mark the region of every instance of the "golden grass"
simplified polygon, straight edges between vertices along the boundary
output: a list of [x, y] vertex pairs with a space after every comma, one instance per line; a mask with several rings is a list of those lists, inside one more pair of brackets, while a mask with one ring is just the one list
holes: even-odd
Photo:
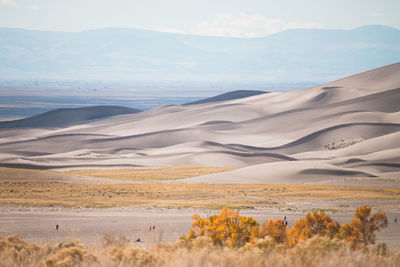
[[286, 202], [306, 201], [343, 200], [363, 200], [368, 201], [389, 200], [393, 203], [400, 203], [400, 189], [390, 188], [379, 188], [311, 185], [277, 185], [217, 184], [185, 184], [151, 183], [69, 183], [56, 181], [20, 180], [0, 180], [0, 205], [7, 206], [24, 206], [47, 207], [57, 206], [66, 207], [107, 207], [130, 206], [155, 207], [191, 207], [196, 208], [219, 209], [224, 206], [234, 208], [271, 207], [287, 206]]
[[173, 167], [155, 168], [137, 168], [115, 169], [96, 169], [74, 170], [64, 172], [64, 173], [74, 175], [86, 176], [112, 179], [133, 180], [137, 181], [140, 180], [173, 180], [186, 178], [215, 173], [233, 170], [235, 168], [219, 167], [189, 166], [171, 166]]
[[63, 173], [49, 170], [37, 170], [20, 168], [16, 168], [0, 167], [0, 180], [66, 180], [70, 179], [70, 176]]
[[351, 251], [344, 241], [319, 237], [300, 242], [295, 248], [289, 248], [275, 243], [270, 239], [262, 239], [253, 244], [249, 244], [239, 249], [227, 249], [216, 247], [203, 238], [198, 238], [189, 246], [182, 241], [175, 244], [160, 244], [156, 246], [147, 248], [141, 248], [123, 238], [114, 239], [107, 237], [102, 246], [87, 247], [74, 240], [70, 240], [56, 244], [48, 244], [40, 245], [26, 242], [15, 236], [0, 238], [0, 266], [20, 266], [146, 266], [189, 266], [193, 267], [210, 266], [274, 266], [278, 267], [289, 266], [309, 267], [314, 266], [323, 266], [327, 267], [346, 266], [360, 267], [369, 266], [381, 267], [386, 266], [392, 267], [399, 266], [400, 258], [400, 253], [391, 251], [384, 245], [380, 245], [363, 250]]

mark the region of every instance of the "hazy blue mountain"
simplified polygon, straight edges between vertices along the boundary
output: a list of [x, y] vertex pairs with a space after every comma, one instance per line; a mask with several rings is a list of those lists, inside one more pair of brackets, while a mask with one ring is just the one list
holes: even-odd
[[0, 79], [62, 79], [135, 80], [251, 80], [274, 82], [303, 81], [326, 81], [400, 61], [400, 30], [386, 26], [372, 25], [349, 30], [311, 30], [305, 29], [289, 30], [262, 38], [254, 38], [248, 39], [186, 35], [129, 29], [111, 29], [93, 30], [74, 33], [35, 31], [18, 29], [0, 28]]
[[83, 123], [93, 120], [100, 119], [113, 116], [125, 114], [131, 114], [140, 112], [140, 110], [135, 109], [126, 107], [116, 106], [88, 106], [90, 107], [74, 108], [67, 108], [57, 109], [50, 111], [37, 115], [19, 120], [0, 122], [0, 128], [38, 127], [39, 128], [67, 126]]

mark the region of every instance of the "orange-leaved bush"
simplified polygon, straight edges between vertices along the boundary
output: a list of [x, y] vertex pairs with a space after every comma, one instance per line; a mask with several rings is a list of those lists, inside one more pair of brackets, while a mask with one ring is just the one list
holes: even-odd
[[289, 244], [293, 246], [301, 240], [306, 240], [316, 235], [321, 236], [326, 236], [330, 238], [338, 237], [340, 229], [340, 224], [332, 219], [332, 218], [321, 211], [320, 212], [314, 211], [312, 214], [308, 213], [304, 219], [300, 218], [292, 229], [288, 230], [288, 234]]
[[192, 226], [199, 236], [208, 235], [216, 245], [229, 245], [233, 247], [239, 247], [249, 242], [252, 236], [254, 236], [259, 227], [259, 223], [250, 217], [240, 216], [239, 213], [224, 207], [218, 215], [213, 215], [208, 218], [202, 218], [196, 214], [192, 216], [193, 221]]
[[251, 217], [240, 216], [238, 211], [234, 211], [224, 207], [219, 214], [204, 218], [196, 214], [192, 216], [193, 221], [192, 228], [184, 239], [189, 242], [195, 239], [199, 236], [204, 236], [210, 239], [214, 245], [236, 247], [240, 247], [249, 242], [269, 237], [275, 242], [291, 246], [295, 246], [302, 240], [306, 240], [316, 236], [319, 236], [331, 239], [343, 239], [352, 245], [353, 249], [375, 243], [376, 237], [375, 232], [380, 230], [388, 225], [387, 216], [381, 212], [372, 215], [370, 207], [363, 206], [358, 208], [355, 213], [355, 218], [352, 219], [350, 223], [342, 226], [336, 221], [322, 211], [318, 212], [308, 213], [305, 218], [300, 218], [295, 224], [293, 228], [288, 228], [285, 222], [279, 219], [275, 221], [269, 220], [263, 223], [260, 229], [260, 224]]
[[287, 241], [287, 226], [279, 219], [275, 221], [272, 221], [271, 219], [267, 222], [263, 223], [260, 230], [259, 231], [258, 237], [260, 238], [264, 238], [265, 236], [269, 236], [273, 238], [277, 243], [286, 243]]

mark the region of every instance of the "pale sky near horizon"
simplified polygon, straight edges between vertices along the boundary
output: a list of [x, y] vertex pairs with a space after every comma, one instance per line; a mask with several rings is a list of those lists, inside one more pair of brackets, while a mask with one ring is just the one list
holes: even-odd
[[400, 0], [282, 0], [278, 1], [260, 0], [204, 0], [200, 1], [184, 0], [0, 0], [0, 27], [8, 27], [40, 30], [61, 31], [77, 31], [115, 27], [142, 29], [205, 35], [240, 37], [256, 37], [263, 36], [293, 28], [308, 28], [351, 29], [364, 25], [377, 24], [387, 25], [400, 29]]

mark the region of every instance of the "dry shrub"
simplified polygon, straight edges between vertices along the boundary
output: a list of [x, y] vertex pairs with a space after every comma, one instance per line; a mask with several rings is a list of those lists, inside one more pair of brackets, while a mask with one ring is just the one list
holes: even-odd
[[83, 263], [87, 263], [89, 262], [93, 264], [98, 263], [95, 255], [87, 250], [84, 245], [77, 240], [72, 238], [68, 238], [54, 247], [48, 246], [45, 254], [47, 255], [41, 263], [41, 265], [48, 267], [64, 267], [81, 265]]
[[[190, 267], [211, 266], [298, 266], [302, 267], [317, 266], [331, 267], [335, 266], [374, 266], [378, 267], [388, 266], [392, 267], [399, 266], [400, 260], [400, 252], [393, 253], [384, 245], [379, 245], [361, 250], [352, 250], [349, 244], [342, 240], [319, 236], [300, 241], [294, 248], [278, 242], [274, 238], [267, 236], [262, 239], [258, 239], [253, 243], [248, 243], [240, 248], [216, 247], [212, 242], [204, 236], [192, 241], [189, 247], [184, 245], [179, 241], [176, 245], [166, 244], [160, 244], [156, 246], [147, 248], [138, 248], [133, 244], [125, 244], [124, 246], [112, 245], [105, 247], [85, 247], [81, 244], [69, 240], [56, 245], [45, 245], [41, 246], [28, 243], [16, 237], [11, 237], [0, 239], [0, 266], [111, 266], [186, 266]], [[118, 238], [110, 236], [109, 240], [117, 240]]]
[[79, 265], [83, 263], [96, 263], [97, 261], [96, 257], [92, 254], [83, 249], [76, 247], [71, 247], [67, 248], [62, 248], [53, 254], [48, 255], [44, 261], [45, 262], [45, 266], [50, 267], [62, 267], [75, 266]]
[[[260, 249], [264, 250], [268, 250], [275, 249], [277, 245], [277, 240], [270, 236], [266, 236], [261, 239], [255, 239], [253, 243], [254, 243], [254, 245]], [[252, 247], [252, 245], [249, 246]], [[248, 245], [247, 247], [249, 247]]]
[[74, 247], [82, 249], [84, 248], [84, 245], [82, 244], [77, 240], [73, 238], [67, 238], [67, 239], [61, 242], [57, 245], [57, 248], [69, 248]]
[[345, 241], [337, 239], [331, 239], [327, 237], [320, 236], [316, 236], [312, 238], [305, 241], [303, 240], [298, 243], [295, 248], [296, 251], [299, 255], [312, 256], [313, 254], [324, 255], [343, 249], [345, 249], [343, 250], [349, 249], [348, 243], [347, 245]]
[[41, 256], [41, 249], [38, 245], [28, 243], [22, 240], [17, 236], [10, 236], [0, 240], [0, 267], [3, 263], [5, 267], [6, 266], [11, 266], [15, 265], [22, 266], [27, 266], [32, 262], [36, 262]]
[[159, 257], [157, 257], [148, 251], [143, 249], [129, 247], [124, 249], [120, 247], [115, 247], [109, 251], [109, 255], [111, 258], [115, 266], [152, 266], [161, 265], [162, 261]]

